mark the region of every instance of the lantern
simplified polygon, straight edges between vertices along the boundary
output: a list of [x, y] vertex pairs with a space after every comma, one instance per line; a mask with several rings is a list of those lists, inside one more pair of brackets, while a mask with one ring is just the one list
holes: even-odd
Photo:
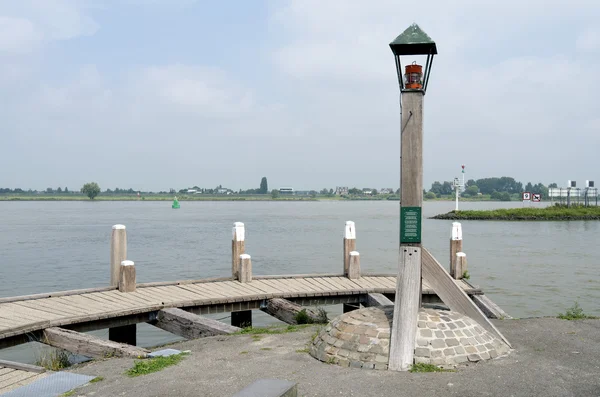
[[[433, 60], [433, 56], [437, 54], [437, 48], [435, 43], [417, 24], [413, 24], [401, 34], [396, 39], [390, 43], [390, 47], [395, 57], [399, 83], [401, 91], [412, 91], [416, 90], [425, 93], [427, 87], [432, 64]], [[402, 70], [401, 57], [409, 55], [426, 55], [425, 69], [423, 72], [423, 66], [414, 61], [410, 64], [406, 66], [404, 71]]]

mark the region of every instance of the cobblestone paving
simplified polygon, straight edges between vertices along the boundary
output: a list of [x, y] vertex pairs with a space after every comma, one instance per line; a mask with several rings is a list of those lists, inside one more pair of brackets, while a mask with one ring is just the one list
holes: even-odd
[[[343, 314], [332, 320], [330, 324], [320, 332], [311, 345], [310, 353], [314, 357], [324, 362], [348, 367], [386, 370], [389, 354], [390, 331], [393, 315], [393, 306], [366, 308]], [[417, 337], [415, 347], [415, 363], [425, 363], [443, 366], [455, 366], [462, 363], [491, 359], [509, 353], [509, 347], [489, 333], [473, 320], [458, 313], [450, 311], [429, 309], [421, 309], [419, 313]]]

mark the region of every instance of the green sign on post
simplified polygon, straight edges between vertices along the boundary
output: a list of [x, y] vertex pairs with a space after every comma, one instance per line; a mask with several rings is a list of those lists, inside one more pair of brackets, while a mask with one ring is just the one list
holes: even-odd
[[400, 222], [400, 243], [421, 243], [421, 207], [401, 207]]

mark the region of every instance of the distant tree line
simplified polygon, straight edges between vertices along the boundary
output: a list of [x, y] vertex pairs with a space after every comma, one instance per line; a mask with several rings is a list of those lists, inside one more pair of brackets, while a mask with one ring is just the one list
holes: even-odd
[[[464, 197], [471, 197], [480, 195], [489, 195], [492, 200], [511, 201], [511, 195], [520, 194], [525, 191], [536, 194], [540, 194], [544, 197], [548, 197], [548, 188], [553, 187], [557, 187], [557, 183], [552, 183], [546, 186], [542, 183], [533, 184], [529, 181], [524, 188], [523, 183], [517, 181], [511, 177], [490, 177], [492, 178], [472, 179], [468, 180], [465, 184], [465, 189], [460, 195]], [[442, 183], [435, 181], [425, 196], [427, 198], [434, 198], [454, 194], [454, 188], [452, 182], [446, 181]]]

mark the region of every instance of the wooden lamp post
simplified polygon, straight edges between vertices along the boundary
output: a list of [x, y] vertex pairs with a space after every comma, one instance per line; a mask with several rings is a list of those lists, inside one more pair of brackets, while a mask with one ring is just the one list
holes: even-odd
[[[401, 192], [400, 211], [400, 243], [399, 264], [390, 348], [389, 369], [399, 371], [409, 370], [413, 362], [418, 313], [421, 299], [421, 233], [423, 190], [423, 100], [427, 87], [434, 55], [437, 54], [436, 44], [418, 25], [413, 24], [389, 44], [394, 55], [401, 94], [401, 165], [400, 188]], [[426, 56], [425, 69], [414, 61], [402, 69], [401, 56], [413, 56], [415, 55]]]

